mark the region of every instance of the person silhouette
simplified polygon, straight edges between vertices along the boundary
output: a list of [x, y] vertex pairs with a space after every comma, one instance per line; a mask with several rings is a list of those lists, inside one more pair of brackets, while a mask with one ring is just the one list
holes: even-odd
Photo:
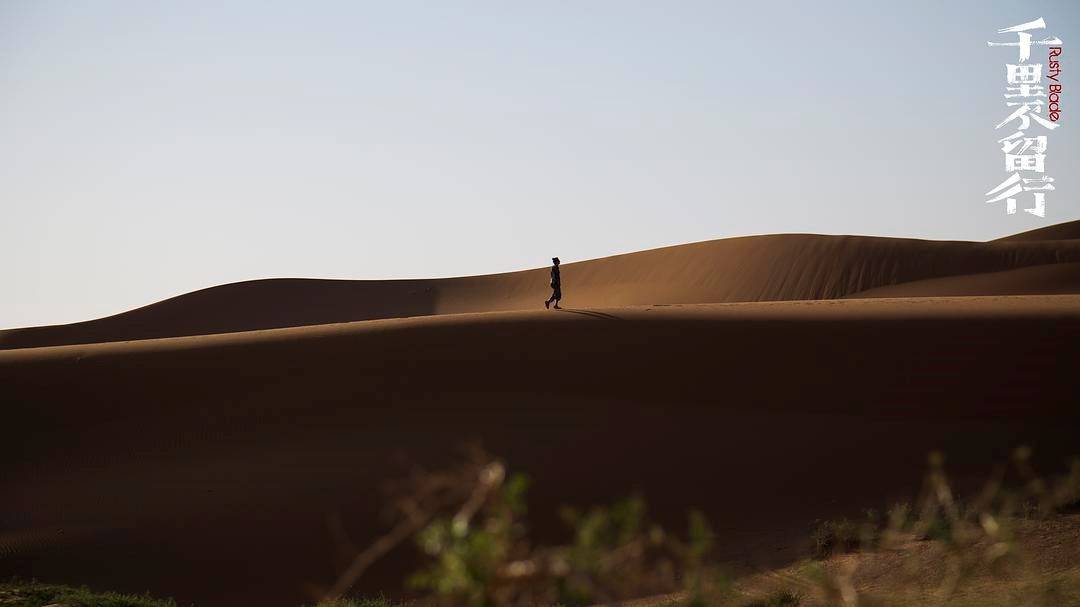
[[560, 267], [560, 261], [558, 257], [552, 257], [553, 266], [550, 271], [550, 285], [553, 290], [551, 297], [545, 301], [545, 308], [549, 308], [554, 300], [554, 309], [561, 309], [559, 305], [562, 295], [561, 290]]

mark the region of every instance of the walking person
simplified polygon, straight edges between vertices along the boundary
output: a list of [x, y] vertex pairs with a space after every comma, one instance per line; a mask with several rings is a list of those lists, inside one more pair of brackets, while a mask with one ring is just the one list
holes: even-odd
[[562, 295], [561, 290], [560, 267], [560, 261], [558, 257], [552, 257], [553, 266], [550, 271], [550, 285], [553, 290], [551, 297], [545, 301], [545, 308], [549, 308], [554, 301], [554, 309], [561, 309], [559, 305]]

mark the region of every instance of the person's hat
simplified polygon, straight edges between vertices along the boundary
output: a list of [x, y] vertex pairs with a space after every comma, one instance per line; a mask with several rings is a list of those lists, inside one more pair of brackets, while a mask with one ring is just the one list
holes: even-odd
[[558, 263], [560, 261], [558, 257], [553, 257], [552, 260], [553, 262]]

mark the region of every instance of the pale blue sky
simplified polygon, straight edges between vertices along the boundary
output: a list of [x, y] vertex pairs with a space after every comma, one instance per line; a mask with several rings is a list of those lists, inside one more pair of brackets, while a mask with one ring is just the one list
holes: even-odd
[[[713, 238], [777, 232], [841, 233], [980, 240], [1080, 218], [1077, 183], [1080, 142], [1070, 125], [1080, 88], [1080, 2], [531, 2], [205, 2], [0, 0], [0, 328], [69, 322], [107, 315], [210, 285], [267, 277], [394, 278], [480, 274], [542, 266], [554, 254], [571, 261]], [[983, 194], [1006, 177], [994, 125], [1004, 117], [1004, 63], [1015, 62], [1015, 49], [987, 48], [996, 30], [1042, 16], [1064, 44], [1063, 127], [1050, 134], [1046, 173], [1058, 179], [1044, 219], [985, 204]], [[1033, 61], [1045, 61], [1045, 50], [1035, 46]]]

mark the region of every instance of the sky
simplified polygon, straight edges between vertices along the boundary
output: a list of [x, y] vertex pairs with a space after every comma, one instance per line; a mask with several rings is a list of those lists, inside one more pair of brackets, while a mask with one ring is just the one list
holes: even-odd
[[[1070, 123], [1080, 88], [1080, 4], [1074, 1], [712, 2], [556, 1], [210, 2], [0, 0], [0, 328], [72, 322], [106, 316], [212, 285], [270, 277], [374, 279], [475, 275], [545, 266], [553, 255], [569, 262], [689, 242], [766, 233], [858, 234], [956, 240], [983, 240], [1080, 218], [1080, 141]], [[985, 193], [1007, 177], [998, 139], [1005, 136], [1005, 63], [1017, 63], [1016, 47], [987, 47], [987, 41], [1016, 41], [996, 30], [1043, 17], [1048, 26], [1033, 37], [1057, 36], [1064, 42], [1060, 128], [1048, 133], [1033, 123], [1028, 135], [1047, 134], [1046, 173], [1056, 179], [1042, 218], [986, 202]], [[1031, 62], [1046, 63], [1046, 47], [1034, 46]]]

